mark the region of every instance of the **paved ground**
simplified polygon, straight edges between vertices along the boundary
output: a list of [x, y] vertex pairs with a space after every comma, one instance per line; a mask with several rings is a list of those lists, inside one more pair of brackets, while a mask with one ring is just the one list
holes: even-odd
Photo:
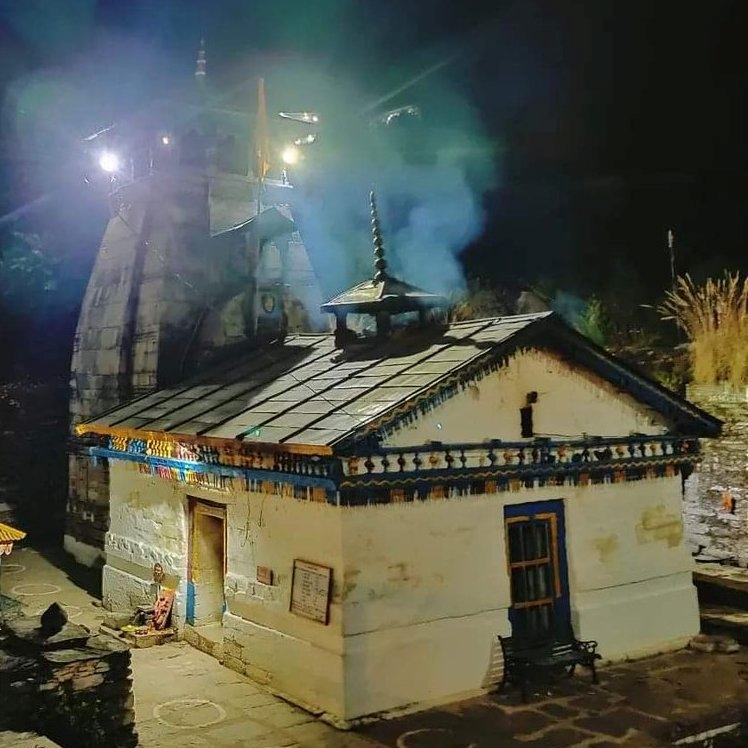
[[[548, 692], [537, 694], [524, 706], [516, 693], [487, 696], [376, 725], [364, 730], [364, 734], [391, 748], [520, 748], [612, 748], [617, 745], [632, 748], [672, 745], [679, 739], [743, 720], [748, 688], [748, 653], [744, 650], [735, 655], [705, 654], [687, 650], [638, 662], [601, 669], [599, 686], [592, 686], [585, 672], [556, 684]], [[747, 742], [734, 743], [743, 748]]]
[[[143, 748], [197, 747], [228, 748], [372, 748], [372, 741], [352, 733], [341, 732], [262, 690], [245, 677], [225, 668], [215, 659], [181, 642], [132, 651], [132, 663], [137, 731]], [[71, 621], [96, 629], [102, 622], [103, 612], [99, 604], [97, 576], [75, 567], [60, 553], [42, 553], [18, 546], [11, 557], [3, 557], [1, 591], [6, 597], [19, 601], [27, 613], [41, 613], [54, 600], [67, 609]]]
[[69, 563], [67, 557], [62, 552], [39, 552], [17, 544], [11, 555], [2, 557], [0, 585], [2, 594], [14, 601], [21, 603], [28, 614], [37, 614], [46, 609], [51, 602], [56, 601], [64, 606], [71, 621], [92, 628], [98, 628], [103, 616], [99, 601], [99, 575], [92, 571]]
[[371, 741], [351, 733], [339, 732], [308, 714], [267, 693], [246, 678], [223, 667], [216, 660], [183, 642], [133, 651], [133, 666], [137, 730], [143, 747], [174, 746], [237, 748], [248, 746], [255, 748], [372, 748]]
[[[132, 651], [137, 730], [144, 748], [207, 746], [218, 748], [440, 748], [585, 748], [640, 748], [669, 745], [686, 736], [746, 719], [744, 704], [748, 706], [748, 650], [724, 656], [686, 651], [602, 669], [599, 687], [592, 686], [586, 672], [558, 683], [523, 706], [516, 693], [487, 696], [372, 725], [355, 732], [339, 732], [277, 698], [183, 642]], [[71, 620], [96, 629], [103, 616], [97, 600], [96, 577], [67, 566], [63, 556], [19, 548], [3, 564], [2, 593], [21, 602], [27, 612], [39, 612], [55, 599], [67, 608]]]

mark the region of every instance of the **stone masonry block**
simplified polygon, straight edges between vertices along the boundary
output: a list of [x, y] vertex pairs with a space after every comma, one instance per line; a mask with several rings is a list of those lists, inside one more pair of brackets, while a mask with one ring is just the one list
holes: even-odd
[[103, 676], [99, 675], [92, 675], [77, 677], [73, 682], [73, 689], [77, 691], [90, 689], [94, 689], [103, 683]]

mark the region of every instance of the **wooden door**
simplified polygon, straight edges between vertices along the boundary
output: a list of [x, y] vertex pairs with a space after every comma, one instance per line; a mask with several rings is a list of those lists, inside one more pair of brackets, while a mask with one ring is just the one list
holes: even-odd
[[187, 622], [193, 625], [198, 625], [221, 621], [225, 606], [224, 589], [224, 581], [226, 565], [226, 507], [199, 500], [190, 500], [190, 541], [187, 607]]

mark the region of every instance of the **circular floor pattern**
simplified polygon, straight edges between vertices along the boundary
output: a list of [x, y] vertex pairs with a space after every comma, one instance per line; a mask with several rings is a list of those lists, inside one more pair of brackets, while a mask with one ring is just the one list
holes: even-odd
[[[73, 619], [77, 618], [81, 616], [83, 612], [81, 608], [73, 605], [61, 604], [61, 607], [64, 609], [68, 616], [68, 619]], [[35, 611], [34, 615], [42, 615], [47, 609], [46, 607], [42, 607]]]
[[186, 698], [165, 702], [155, 706], [153, 712], [154, 716], [159, 722], [172, 727], [191, 729], [204, 728], [222, 721], [226, 718], [226, 712], [220, 705], [206, 699]]
[[45, 595], [54, 594], [61, 592], [61, 588], [55, 585], [46, 583], [27, 583], [14, 586], [11, 591], [13, 594], [27, 596]]
[[21, 564], [11, 563], [3, 563], [1, 572], [3, 575], [10, 574], [17, 574], [21, 573], [25, 571], [27, 567]]

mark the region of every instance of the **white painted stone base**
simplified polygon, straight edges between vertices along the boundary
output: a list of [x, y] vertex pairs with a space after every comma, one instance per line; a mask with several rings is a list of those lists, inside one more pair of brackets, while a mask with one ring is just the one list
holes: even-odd
[[344, 717], [343, 659], [342, 652], [336, 652], [313, 645], [309, 642], [254, 623], [226, 612], [223, 617], [224, 633], [223, 656], [226, 665], [245, 674], [293, 703], [297, 703], [313, 713], [327, 713], [337, 718]]
[[101, 565], [105, 559], [104, 551], [100, 548], [81, 542], [72, 536], [65, 534], [63, 545], [65, 551], [69, 554], [73, 556], [77, 563], [89, 567], [95, 567]]
[[572, 617], [576, 636], [583, 640], [592, 639], [598, 642], [598, 651], [605, 660], [611, 661], [678, 649], [701, 630], [697, 597], [690, 571], [637, 583], [574, 594], [572, 602]]
[[[134, 612], [138, 606], [151, 606], [155, 601], [157, 593], [157, 587], [152, 580], [143, 578], [109, 564], [105, 564], [102, 571], [102, 583], [103, 605], [105, 609], [114, 612]], [[186, 600], [186, 590], [184, 582], [180, 582], [177, 587], [171, 615], [172, 626], [179, 631], [184, 627], [186, 612], [184, 601]]]
[[102, 576], [103, 604], [106, 609], [115, 612], [127, 612], [134, 611], [138, 606], [153, 605], [155, 589], [152, 582], [147, 581], [107, 564], [103, 568]]
[[607, 657], [604, 654], [598, 664], [602, 667], [623, 662], [630, 662], [686, 649], [693, 637], [688, 636], [670, 640], [637, 650], [628, 652], [623, 656]]
[[410, 626], [383, 630], [347, 637], [345, 643], [346, 705], [345, 720], [353, 720], [376, 713], [420, 709], [428, 705], [447, 702], [467, 693], [474, 694], [498, 684], [501, 677], [501, 656], [497, 636], [510, 634], [506, 608], [463, 617], [452, 617]]

